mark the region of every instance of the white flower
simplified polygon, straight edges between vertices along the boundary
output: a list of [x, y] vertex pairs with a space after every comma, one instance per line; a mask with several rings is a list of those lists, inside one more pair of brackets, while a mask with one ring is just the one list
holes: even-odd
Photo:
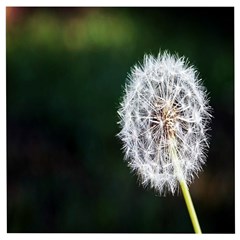
[[[125, 93], [118, 113], [120, 117], [119, 123], [122, 129], [118, 135], [124, 144], [123, 147], [125, 156], [131, 169], [139, 175], [144, 186], [149, 185], [155, 189], [161, 194], [165, 194], [169, 190], [174, 194], [178, 186], [179, 179], [182, 178], [189, 184], [201, 168], [205, 161], [208, 144], [208, 135], [207, 137], [208, 124], [211, 117], [210, 108], [205, 88], [201, 85], [201, 81], [195, 68], [188, 63], [184, 57], [179, 58], [177, 55], [170, 55], [167, 51], [155, 58], [151, 55], [145, 55], [143, 65], [135, 65], [130, 74], [125, 89]], [[175, 154], [178, 160], [177, 167], [171, 155]]]

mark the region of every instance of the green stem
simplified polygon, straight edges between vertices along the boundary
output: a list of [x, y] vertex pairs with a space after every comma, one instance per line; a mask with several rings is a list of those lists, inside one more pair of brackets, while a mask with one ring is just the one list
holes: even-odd
[[175, 173], [180, 183], [181, 188], [187, 207], [192, 223], [195, 233], [200, 234], [202, 233], [201, 230], [198, 220], [193, 204], [189, 190], [182, 172], [182, 168], [181, 167], [178, 159], [176, 147], [176, 143], [174, 138], [171, 138], [169, 142], [169, 153], [172, 159], [173, 164], [175, 171]]
[[183, 193], [183, 194], [187, 207], [192, 223], [195, 233], [200, 234], [202, 233], [201, 230], [196, 213], [194, 207], [189, 190], [187, 185], [185, 181], [183, 180], [181, 180], [180, 183], [181, 189]]

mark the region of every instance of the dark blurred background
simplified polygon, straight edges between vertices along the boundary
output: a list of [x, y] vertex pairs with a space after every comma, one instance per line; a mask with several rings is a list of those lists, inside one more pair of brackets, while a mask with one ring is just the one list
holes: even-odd
[[142, 60], [144, 53], [151, 53], [156, 56], [160, 49], [186, 56], [198, 69], [210, 94], [214, 117], [211, 127], [211, 143], [206, 165], [203, 171], [190, 187], [191, 193], [203, 232], [208, 233], [235, 233], [234, 172], [234, 8], [6, 8], [7, 26], [7, 213], [7, 232], [44, 232], [139, 233], [193, 233], [192, 227], [182, 195], [159, 197], [152, 189], [142, 189], [135, 175], [131, 173], [123, 159], [122, 144], [115, 136], [119, 132], [117, 111], [125, 80], [130, 69], [135, 63]]

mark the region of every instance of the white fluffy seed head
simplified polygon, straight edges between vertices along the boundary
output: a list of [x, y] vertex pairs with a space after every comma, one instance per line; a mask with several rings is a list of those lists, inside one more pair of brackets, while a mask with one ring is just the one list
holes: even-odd
[[119, 111], [121, 131], [118, 135], [124, 144], [123, 147], [125, 153], [125, 157], [131, 169], [139, 175], [144, 186], [149, 185], [161, 194], [164, 194], [169, 191], [174, 194], [178, 186], [178, 179], [171, 156], [169, 154], [169, 144], [174, 139], [178, 159], [184, 179], [188, 184], [192, 182], [195, 176], [200, 170], [205, 161], [208, 144], [208, 137], [207, 132], [209, 123], [211, 116], [211, 108], [208, 103], [207, 94], [205, 88], [201, 85], [201, 81], [195, 68], [189, 64], [184, 57], [179, 58], [177, 55], [171, 55], [166, 51], [161, 54], [160, 52], [156, 59], [151, 55], [145, 55], [143, 65], [135, 65], [131, 71], [125, 89], [125, 93]]

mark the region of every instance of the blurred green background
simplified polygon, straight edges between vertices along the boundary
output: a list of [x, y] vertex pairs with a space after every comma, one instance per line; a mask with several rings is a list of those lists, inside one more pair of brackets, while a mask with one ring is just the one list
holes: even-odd
[[203, 232], [208, 233], [235, 233], [234, 174], [234, 8], [6, 8], [7, 24], [7, 217], [7, 232], [44, 232], [139, 233], [193, 233], [192, 227], [182, 195], [159, 197], [152, 189], [142, 189], [135, 175], [131, 173], [123, 159], [122, 144], [115, 136], [119, 132], [117, 110], [127, 74], [135, 63], [142, 60], [144, 53], [151, 53], [156, 56], [160, 49], [186, 56], [197, 67], [210, 95], [214, 118], [211, 127], [211, 145], [204, 170], [190, 187], [191, 193]]

